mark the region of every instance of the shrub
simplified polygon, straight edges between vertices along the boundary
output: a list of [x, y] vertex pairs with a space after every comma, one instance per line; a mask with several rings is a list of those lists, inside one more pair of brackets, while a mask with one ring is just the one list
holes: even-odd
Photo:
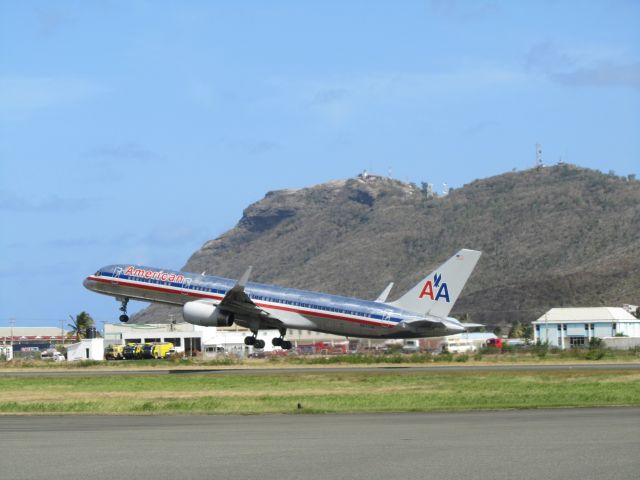
[[604, 350], [600, 349], [590, 349], [585, 356], [585, 359], [590, 360], [598, 360], [602, 359], [605, 355], [606, 353]]
[[445, 352], [447, 353], [442, 353], [434, 357], [434, 361], [437, 362], [450, 362], [453, 360], [453, 356], [451, 353]]

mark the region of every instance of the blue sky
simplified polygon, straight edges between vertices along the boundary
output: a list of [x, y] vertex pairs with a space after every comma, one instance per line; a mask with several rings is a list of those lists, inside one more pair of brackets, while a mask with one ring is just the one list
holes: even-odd
[[12, 318], [21, 326], [50, 325], [86, 309], [100, 322], [117, 319], [116, 301], [83, 290], [82, 279], [102, 264], [131, 262], [179, 269], [197, 248], [235, 225], [245, 207], [271, 190], [302, 187], [355, 175], [365, 169], [408, 181], [459, 186], [479, 178], [533, 166], [536, 141], [541, 143], [546, 163], [562, 160], [620, 175], [640, 172], [640, 2], [636, 1], [315, 1], [75, 1], [0, 1], [0, 326]]

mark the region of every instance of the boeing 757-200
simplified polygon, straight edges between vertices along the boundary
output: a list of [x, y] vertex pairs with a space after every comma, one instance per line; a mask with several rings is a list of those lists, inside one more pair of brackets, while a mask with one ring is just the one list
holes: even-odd
[[257, 338], [259, 329], [277, 329], [281, 335], [272, 339], [272, 345], [291, 350], [292, 344], [285, 339], [287, 329], [304, 329], [351, 337], [378, 338], [413, 338], [442, 336], [460, 333], [478, 324], [464, 324], [448, 316], [481, 255], [479, 251], [463, 249], [394, 302], [386, 302], [391, 285], [387, 287], [375, 301], [369, 301], [327, 294], [249, 282], [251, 267], [236, 281], [220, 277], [125, 264], [105, 266], [84, 280], [84, 286], [92, 291], [116, 297], [121, 303], [121, 322], [128, 322], [127, 305], [130, 299], [182, 306], [184, 320], [195, 325], [208, 326], [230, 326], [235, 323], [250, 330], [254, 335], [245, 337], [245, 344], [264, 349], [264, 341]]

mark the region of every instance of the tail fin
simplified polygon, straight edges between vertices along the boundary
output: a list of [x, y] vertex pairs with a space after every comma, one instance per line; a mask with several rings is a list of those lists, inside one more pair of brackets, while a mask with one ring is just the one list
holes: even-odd
[[468, 279], [480, 257], [481, 252], [467, 249], [462, 249], [431, 274], [422, 280], [418, 284], [397, 300], [389, 304], [397, 307], [422, 314], [428, 314], [440, 317], [447, 317]]

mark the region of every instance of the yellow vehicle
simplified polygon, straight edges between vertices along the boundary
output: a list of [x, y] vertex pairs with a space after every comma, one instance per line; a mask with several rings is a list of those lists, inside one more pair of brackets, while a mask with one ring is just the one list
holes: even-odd
[[154, 343], [151, 350], [151, 356], [156, 359], [165, 358], [168, 352], [174, 348], [174, 345], [170, 342], [164, 342], [160, 343]]
[[130, 343], [125, 346], [123, 352], [123, 357], [126, 359], [138, 359], [142, 358], [142, 355], [144, 344], [134, 344]]
[[105, 360], [111, 360], [124, 359], [124, 345], [120, 345], [116, 344], [116, 345], [109, 345], [105, 351]]

